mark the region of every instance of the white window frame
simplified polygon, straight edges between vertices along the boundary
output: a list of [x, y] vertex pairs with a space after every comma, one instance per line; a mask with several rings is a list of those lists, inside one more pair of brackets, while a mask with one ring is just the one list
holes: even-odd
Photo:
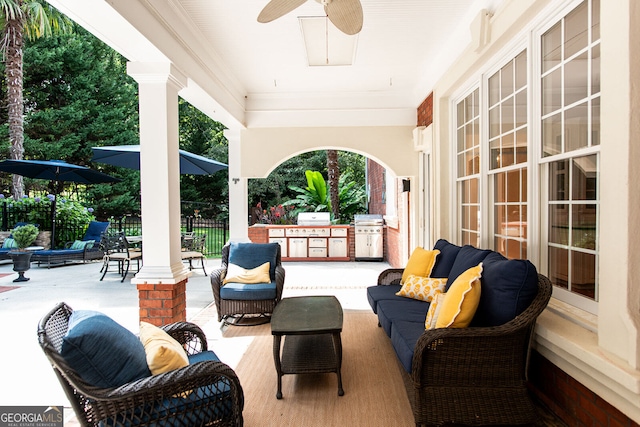
[[[494, 248], [494, 211], [493, 190], [488, 186], [494, 182], [489, 175], [489, 157], [488, 104], [485, 100], [488, 93], [488, 78], [525, 49], [527, 53], [527, 75], [528, 95], [527, 127], [528, 141], [526, 169], [527, 173], [527, 256], [537, 267], [542, 274], [548, 272], [547, 252], [549, 219], [546, 201], [548, 196], [548, 162], [560, 160], [558, 156], [542, 158], [541, 105], [541, 35], [581, 4], [583, 0], [567, 0], [548, 9], [536, 23], [532, 22], [512, 43], [486, 62], [487, 66], [463, 85], [450, 97], [450, 130], [453, 142], [450, 149], [451, 175], [451, 212], [455, 213], [451, 222], [452, 234], [460, 242], [462, 226], [461, 207], [459, 189], [459, 182], [470, 177], [458, 178], [457, 143], [457, 104], [479, 87], [480, 117], [480, 172], [479, 176], [480, 228], [480, 241], [483, 247]], [[552, 294], [563, 302], [597, 315], [598, 302], [555, 286]], [[566, 153], [566, 157], [573, 158], [600, 152], [600, 148], [595, 146]], [[598, 217], [597, 233], [600, 233], [600, 222]], [[510, 168], [502, 168], [496, 171], [510, 170]]]

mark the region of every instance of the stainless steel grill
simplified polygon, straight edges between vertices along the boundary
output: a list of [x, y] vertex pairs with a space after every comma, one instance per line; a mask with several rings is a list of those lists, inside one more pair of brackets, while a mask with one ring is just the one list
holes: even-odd
[[298, 214], [297, 221], [297, 225], [302, 226], [328, 226], [331, 224], [330, 219], [330, 212], [303, 212]]
[[369, 214], [367, 215], [354, 215], [355, 249], [355, 260], [383, 261], [383, 227], [384, 221], [382, 215]]

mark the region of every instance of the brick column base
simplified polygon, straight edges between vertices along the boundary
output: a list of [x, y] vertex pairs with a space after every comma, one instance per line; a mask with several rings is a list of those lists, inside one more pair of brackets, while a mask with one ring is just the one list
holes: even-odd
[[139, 294], [139, 309], [140, 321], [144, 321], [159, 326], [186, 320], [186, 287], [187, 279], [176, 284], [138, 284], [137, 287]]

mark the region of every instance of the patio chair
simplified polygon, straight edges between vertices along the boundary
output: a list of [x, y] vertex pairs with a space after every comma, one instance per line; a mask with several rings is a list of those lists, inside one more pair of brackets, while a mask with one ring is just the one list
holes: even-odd
[[38, 262], [38, 266], [45, 263], [49, 269], [53, 265], [65, 264], [69, 262], [73, 262], [80, 261], [84, 263], [88, 261], [101, 259], [103, 254], [100, 248], [101, 235], [108, 229], [110, 222], [91, 221], [82, 239], [71, 242], [66, 242], [64, 249], [48, 249], [35, 251], [32, 256], [32, 261]]
[[[151, 373], [147, 364], [147, 352], [152, 351], [142, 345], [138, 337], [101, 313], [85, 311], [74, 311], [62, 301], [40, 320], [38, 327], [38, 340], [71, 404], [81, 426], [202, 426], [206, 425], [227, 426], [243, 426], [244, 395], [239, 379], [231, 368], [218, 360], [217, 356], [207, 348], [207, 338], [197, 325], [187, 322], [179, 322], [161, 327], [160, 335], [166, 333], [181, 345], [188, 358], [188, 364], [183, 363], [176, 369], [167, 368]], [[157, 344], [166, 343], [161, 338]]]
[[121, 282], [124, 282], [130, 268], [131, 263], [134, 259], [137, 264], [137, 271], [140, 271], [140, 262], [142, 258], [142, 251], [130, 247], [124, 232], [119, 232], [115, 234], [109, 233], [103, 234], [101, 241], [101, 248], [103, 255], [103, 265], [100, 271], [103, 273], [100, 279], [101, 282], [106, 275], [110, 264], [114, 262], [117, 264], [118, 272], [122, 277]]
[[194, 235], [188, 236], [182, 235], [182, 249], [181, 256], [183, 261], [188, 261], [190, 271], [194, 269], [193, 261], [198, 260], [203, 270], [205, 276], [207, 275], [205, 267], [205, 257], [204, 255], [206, 238], [206, 234], [200, 235]]
[[[221, 267], [213, 270], [210, 276], [213, 294], [218, 316], [218, 321], [227, 324], [242, 326], [259, 324], [268, 322], [275, 307], [281, 299], [285, 280], [285, 271], [281, 262], [281, 249], [278, 243], [261, 244], [253, 243], [229, 243], [222, 248], [221, 261]], [[260, 273], [260, 268], [269, 261], [268, 276]]]

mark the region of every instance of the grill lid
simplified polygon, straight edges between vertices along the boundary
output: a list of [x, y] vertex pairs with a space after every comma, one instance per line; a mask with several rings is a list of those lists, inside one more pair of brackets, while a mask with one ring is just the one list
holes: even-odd
[[302, 226], [327, 226], [331, 224], [330, 219], [330, 212], [303, 212], [298, 214], [297, 221], [297, 225]]
[[382, 214], [362, 214], [360, 215], [354, 215], [354, 225], [383, 225], [384, 222]]

